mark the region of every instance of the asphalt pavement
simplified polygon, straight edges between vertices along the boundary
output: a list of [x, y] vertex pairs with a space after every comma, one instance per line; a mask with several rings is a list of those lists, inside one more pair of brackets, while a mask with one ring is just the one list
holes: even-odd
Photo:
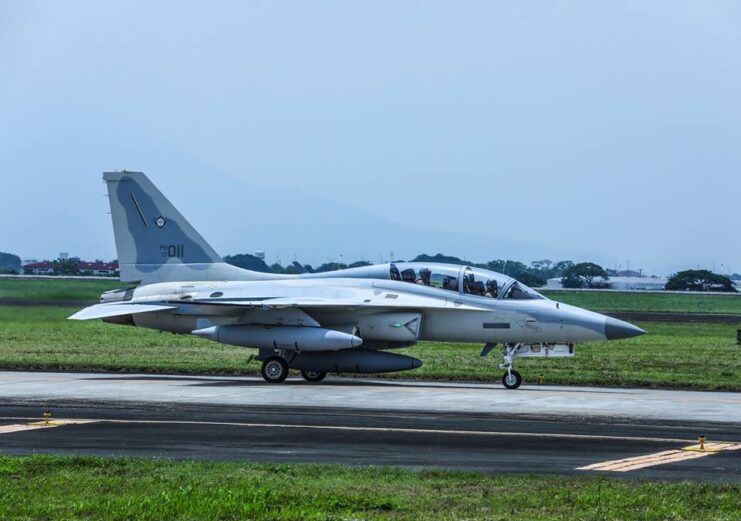
[[[741, 482], [741, 393], [730, 393], [525, 386], [514, 392], [493, 385], [396, 382], [333, 378], [317, 386], [295, 379], [276, 387], [248, 377], [210, 377], [21, 372], [0, 372], [0, 452], [7, 454], [74, 454], [272, 462], [331, 463], [453, 469], [497, 473], [543, 473], [605, 475], [633, 478]], [[698, 436], [705, 436], [707, 451], [683, 450], [697, 443]], [[43, 422], [43, 412], [52, 414], [48, 424]]]

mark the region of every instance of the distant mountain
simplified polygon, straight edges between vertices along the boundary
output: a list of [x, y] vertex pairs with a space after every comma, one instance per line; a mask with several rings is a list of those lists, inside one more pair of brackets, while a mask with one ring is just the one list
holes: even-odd
[[218, 205], [179, 205], [180, 197], [172, 197], [175, 203], [219, 252], [266, 250], [267, 265], [279, 260], [284, 266], [295, 258], [316, 265], [330, 260], [341, 262], [362, 259], [377, 263], [390, 257], [411, 259], [420, 252], [427, 251], [447, 252], [463, 259], [482, 262], [499, 258], [520, 259], [526, 261], [548, 257], [556, 259], [601, 259], [592, 252], [545, 247], [537, 243], [495, 235], [485, 226], [473, 226], [457, 231], [431, 229], [425, 226], [423, 218], [416, 222], [394, 222], [392, 209], [382, 209], [379, 213], [387, 212], [388, 216], [370, 214], [349, 204], [326, 199], [320, 196], [292, 190], [252, 185], [244, 181], [230, 186], [223, 178], [214, 180], [209, 193], [218, 193]]

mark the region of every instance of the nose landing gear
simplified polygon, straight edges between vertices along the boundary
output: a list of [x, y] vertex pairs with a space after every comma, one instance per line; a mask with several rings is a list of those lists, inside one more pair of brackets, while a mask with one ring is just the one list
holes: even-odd
[[522, 382], [522, 378], [519, 372], [515, 371], [513, 367], [514, 354], [518, 347], [518, 344], [505, 344], [502, 349], [503, 359], [503, 363], [499, 364], [499, 368], [506, 370], [502, 378], [502, 382], [505, 388], [510, 389], [515, 389], [519, 388]]
[[508, 372], [503, 374], [502, 380], [504, 387], [508, 389], [516, 389], [520, 386], [522, 382], [522, 378], [520, 374], [516, 371], [510, 369]]

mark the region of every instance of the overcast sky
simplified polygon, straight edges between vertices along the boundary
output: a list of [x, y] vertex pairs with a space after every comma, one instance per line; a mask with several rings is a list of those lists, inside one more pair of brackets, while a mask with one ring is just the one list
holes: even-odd
[[0, 250], [34, 258], [54, 257], [62, 251], [87, 258], [116, 256], [100, 172], [124, 168], [145, 171], [222, 255], [266, 249], [269, 260], [321, 263], [329, 259], [386, 259], [441, 252], [480, 261], [497, 258], [590, 260], [657, 273], [698, 266], [741, 272], [741, 5], [738, 1], [500, 2], [89, 2], [0, 0]]

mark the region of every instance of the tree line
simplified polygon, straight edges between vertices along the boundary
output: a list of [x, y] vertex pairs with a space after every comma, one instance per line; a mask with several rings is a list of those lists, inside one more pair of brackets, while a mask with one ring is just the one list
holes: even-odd
[[[596, 263], [588, 262], [576, 263], [570, 260], [554, 261], [547, 259], [533, 261], [528, 265], [519, 261], [498, 259], [482, 263], [475, 263], [453, 256], [438, 253], [434, 255], [420, 254], [409, 261], [414, 262], [429, 262], [471, 266], [498, 272], [510, 276], [531, 287], [544, 287], [548, 279], [560, 278], [561, 285], [565, 288], [608, 289], [610, 285], [610, 276], [615, 276], [620, 272], [604, 268]], [[359, 261], [347, 264], [338, 262], [328, 262], [315, 267], [309, 264], [301, 264], [295, 261], [287, 266], [277, 263], [267, 265], [261, 258], [248, 254], [238, 254], [224, 257], [225, 261], [238, 267], [259, 272], [285, 274], [318, 273], [372, 265], [367, 261]], [[731, 277], [713, 273], [708, 270], [686, 270], [672, 275], [665, 286], [666, 290], [709, 291], [736, 292], [736, 288]], [[741, 275], [733, 274], [740, 281]], [[405, 262], [400, 259], [394, 262]]]
[[19, 273], [21, 268], [21, 260], [19, 256], [14, 254], [8, 253], [0, 252], [0, 274], [12, 274]]
[[[559, 278], [563, 288], [577, 288], [606, 289], [610, 287], [609, 277], [620, 273], [591, 262], [576, 263], [570, 260], [554, 261], [547, 259], [533, 261], [528, 265], [520, 261], [499, 259], [481, 263], [473, 263], [457, 257], [439, 253], [434, 255], [421, 254], [413, 258], [410, 262], [430, 262], [471, 266], [498, 272], [510, 276], [531, 287], [544, 287], [548, 279]], [[319, 273], [372, 265], [372, 263], [362, 260], [350, 263], [328, 262], [315, 267], [309, 264], [302, 264], [295, 261], [286, 266], [276, 262], [270, 265], [266, 264], [262, 258], [249, 254], [236, 254], [223, 257], [224, 261], [235, 266], [257, 272], [285, 274]], [[665, 290], [686, 291], [706, 291], [737, 292], [734, 280], [741, 281], [741, 274], [735, 273], [729, 277], [706, 270], [685, 270], [672, 275], [665, 286]], [[66, 259], [53, 260], [55, 275], [77, 275], [81, 274], [78, 268], [80, 258], [75, 257]], [[6, 273], [15, 274], [21, 271], [21, 260], [19, 256], [9, 253], [0, 252], [0, 274]], [[405, 262], [400, 259], [394, 262]]]

